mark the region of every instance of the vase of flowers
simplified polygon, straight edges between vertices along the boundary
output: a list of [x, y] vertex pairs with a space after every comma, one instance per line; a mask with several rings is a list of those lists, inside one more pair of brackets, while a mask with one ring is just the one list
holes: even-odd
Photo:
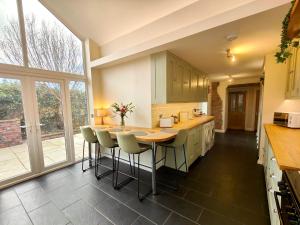
[[120, 103], [122, 104], [114, 103], [112, 105], [113, 111], [114, 113], [119, 115], [121, 119], [120, 125], [122, 126], [120, 127], [124, 127], [125, 125], [125, 117], [127, 117], [127, 114], [128, 112], [131, 113], [134, 111], [132, 110], [136, 107], [131, 103], [127, 104]]

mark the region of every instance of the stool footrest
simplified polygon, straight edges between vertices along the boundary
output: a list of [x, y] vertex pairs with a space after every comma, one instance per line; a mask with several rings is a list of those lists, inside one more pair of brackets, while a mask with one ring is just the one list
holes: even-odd
[[120, 183], [115, 186], [115, 189], [119, 190], [131, 182], [135, 180], [133, 177], [130, 177], [126, 179]]
[[113, 170], [109, 170], [99, 175], [97, 173], [96, 177], [98, 180], [111, 174], [115, 171]]

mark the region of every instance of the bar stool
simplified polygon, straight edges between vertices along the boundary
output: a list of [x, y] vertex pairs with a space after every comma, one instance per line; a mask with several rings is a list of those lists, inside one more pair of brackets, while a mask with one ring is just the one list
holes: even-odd
[[[164, 159], [163, 157], [164, 163], [164, 167], [166, 163], [167, 151], [169, 149], [173, 149], [174, 159], [175, 168], [178, 172], [182, 166], [185, 165], [185, 169], [187, 173], [188, 171], [186, 156], [185, 145], [187, 138], [188, 134], [187, 130], [182, 129], [184, 130], [179, 130], [179, 131], [174, 140], [175, 141], [169, 142], [158, 143], [157, 146], [162, 146], [160, 147], [164, 148]], [[176, 151], [177, 148], [181, 148], [183, 152], [184, 157], [184, 161], [178, 168], [177, 164]], [[160, 162], [162, 160], [161, 158]]]
[[[95, 171], [96, 169], [96, 175], [97, 179], [101, 179], [101, 178], [110, 174], [113, 173], [113, 178], [112, 182], [114, 187], [114, 180], [115, 162], [115, 148], [119, 146], [118, 145], [111, 137], [110, 133], [106, 130], [100, 130], [95, 132], [98, 139], [99, 144], [103, 147], [109, 149], [110, 149], [111, 153], [110, 155], [112, 158], [112, 167], [111, 167], [101, 164], [101, 149], [99, 149], [96, 166]], [[99, 166], [101, 166], [110, 169], [110, 170], [101, 174], [99, 174]]]
[[[95, 144], [95, 163], [96, 161], [96, 153], [99, 147], [99, 143], [97, 138], [93, 130], [89, 127], [80, 127], [80, 129], [84, 139], [83, 146], [82, 166], [82, 171], [84, 172], [91, 168], [92, 168], [92, 164], [94, 160], [92, 158], [92, 154], [91, 150], [92, 144]], [[87, 142], [88, 143], [89, 157], [88, 159], [85, 159], [85, 142]], [[88, 160], [89, 162], [89, 168], [84, 168], [84, 161], [85, 161]]]
[[[117, 160], [116, 175], [116, 189], [119, 189], [127, 184], [133, 180], [137, 180], [138, 198], [141, 201], [147, 197], [152, 191], [153, 190], [151, 190], [141, 197], [140, 194], [140, 154], [152, 148], [150, 147], [152, 146], [142, 144], [138, 144], [134, 134], [130, 134], [118, 133], [117, 136], [118, 143], [120, 148], [118, 154]], [[123, 173], [119, 171], [120, 150], [121, 149], [130, 155], [128, 156], [133, 155], [138, 155], [138, 163], [137, 161], [138, 167], [137, 176], [136, 178], [135, 173], [131, 175]], [[118, 177], [119, 173], [121, 173], [130, 178], [119, 184], [118, 183]], [[134, 166], [134, 170], [135, 172], [135, 167]]]

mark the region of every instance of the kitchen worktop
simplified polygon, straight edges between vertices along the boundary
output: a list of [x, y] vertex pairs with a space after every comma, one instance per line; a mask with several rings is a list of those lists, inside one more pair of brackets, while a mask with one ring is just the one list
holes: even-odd
[[96, 126], [93, 128], [98, 129], [107, 129], [110, 133], [125, 132], [129, 132], [134, 133], [136, 137], [139, 141], [150, 142], [160, 142], [167, 141], [173, 139], [176, 135], [178, 130], [185, 129], [191, 129], [202, 124], [204, 124], [213, 120], [214, 120], [214, 116], [199, 116], [201, 117], [196, 117], [187, 121], [176, 124], [171, 128], [146, 128], [142, 127], [126, 126], [122, 128], [119, 127], [121, 126], [113, 125], [102, 125]]
[[275, 157], [278, 165], [281, 170], [300, 170], [300, 129], [295, 129], [287, 128], [271, 124], [265, 124], [264, 127], [269, 140]]
[[214, 120], [214, 116], [202, 116], [198, 117], [194, 117], [193, 119], [188, 120], [184, 122], [180, 122], [180, 123], [174, 125], [173, 128], [176, 129], [191, 129], [202, 124], [209, 122], [213, 120]]

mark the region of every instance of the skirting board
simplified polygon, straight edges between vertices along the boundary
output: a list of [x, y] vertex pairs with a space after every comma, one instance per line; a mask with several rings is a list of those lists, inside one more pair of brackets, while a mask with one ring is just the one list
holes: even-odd
[[220, 133], [225, 133], [226, 131], [222, 129], [215, 129], [215, 132]]

